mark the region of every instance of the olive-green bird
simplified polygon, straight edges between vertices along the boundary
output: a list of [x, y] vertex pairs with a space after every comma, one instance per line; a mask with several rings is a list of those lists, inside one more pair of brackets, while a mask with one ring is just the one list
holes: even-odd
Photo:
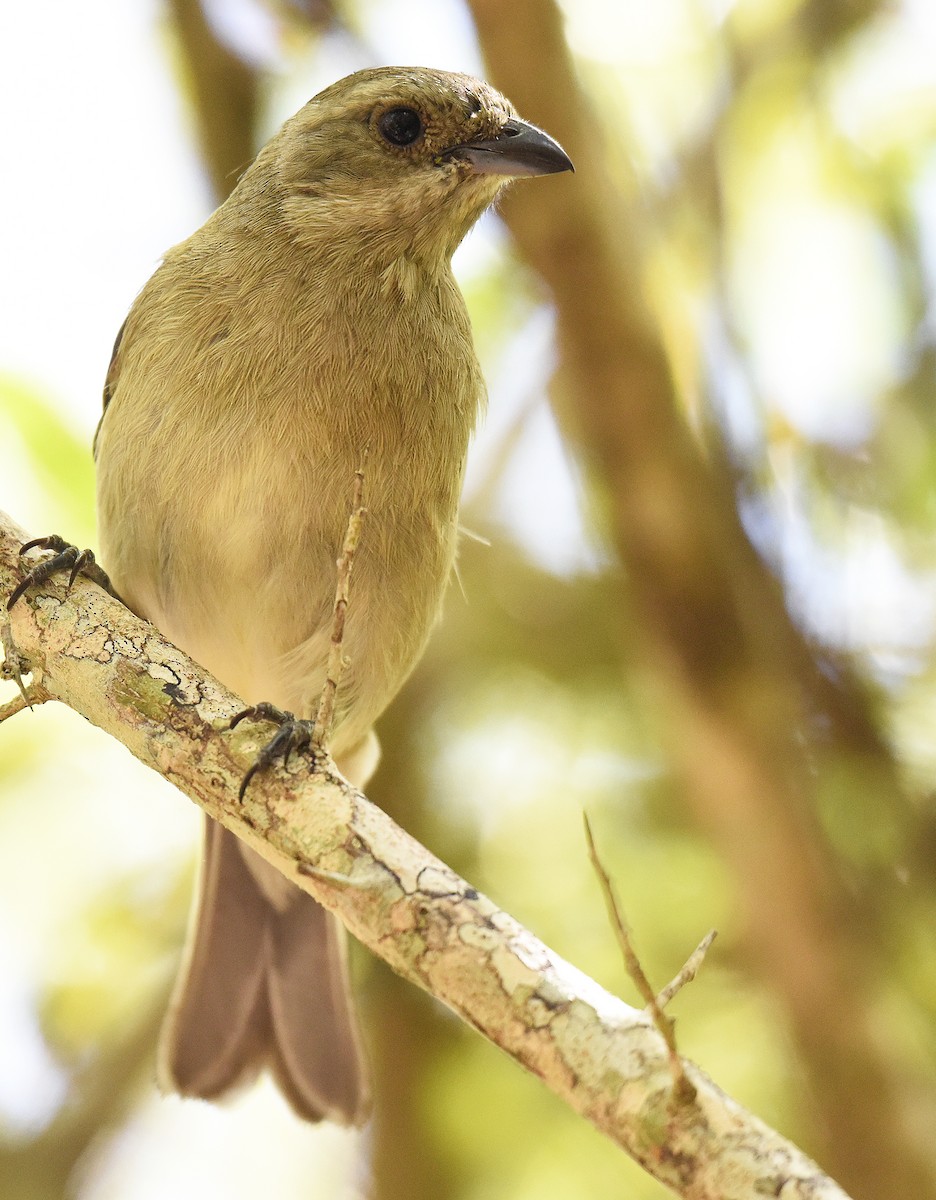
[[[568, 171], [572, 163], [556, 142], [518, 117], [504, 96], [472, 77], [419, 68], [378, 68], [344, 78], [313, 98], [268, 142], [229, 198], [194, 235], [172, 250], [138, 296], [119, 335], [105, 389], [105, 410], [96, 440], [100, 534], [104, 563], [121, 597], [251, 705], [265, 700], [306, 718], [314, 713], [325, 675], [337, 557], [345, 533], [355, 473], [367, 449], [367, 518], [355, 565], [344, 647], [350, 662], [342, 681], [331, 748], [341, 771], [359, 787], [367, 783], [379, 755], [372, 726], [418, 660], [440, 609], [456, 551], [458, 505], [467, 447], [484, 393], [466, 310], [449, 265], [453, 250], [510, 177]], [[348, 990], [343, 931], [330, 914], [209, 819], [199, 895], [187, 951], [163, 1034], [161, 1070], [165, 1085], [191, 1097], [215, 1098], [268, 1064], [295, 1110], [305, 1119], [360, 1123], [368, 1112], [368, 1083]]]

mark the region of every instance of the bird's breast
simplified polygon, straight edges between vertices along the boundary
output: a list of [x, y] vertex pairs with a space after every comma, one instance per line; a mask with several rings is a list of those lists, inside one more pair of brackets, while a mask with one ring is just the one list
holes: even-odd
[[338, 556], [351, 511], [356, 471], [363, 465], [366, 514], [353, 572], [345, 640], [350, 664], [339, 702], [349, 733], [364, 732], [396, 691], [423, 649], [450, 575], [455, 549], [457, 509], [467, 445], [482, 389], [466, 317], [453, 284], [392, 305], [366, 289], [326, 291], [298, 278], [270, 273], [255, 289], [194, 288], [188, 321], [167, 320], [145, 290], [124, 334], [121, 374], [100, 433], [99, 486], [103, 548], [116, 583], [162, 629], [248, 701], [265, 698], [294, 709], [309, 710], [324, 679]]

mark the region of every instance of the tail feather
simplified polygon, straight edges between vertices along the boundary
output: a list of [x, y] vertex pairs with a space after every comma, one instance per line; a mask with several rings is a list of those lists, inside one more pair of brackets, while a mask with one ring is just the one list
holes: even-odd
[[[272, 1031], [272, 1067], [278, 1083], [298, 1113], [310, 1120], [327, 1119], [346, 1124], [361, 1124], [367, 1117], [369, 1102], [358, 1032], [349, 1001], [344, 929], [336, 919], [300, 889], [288, 912], [280, 914], [274, 923], [272, 961], [266, 980]], [[310, 981], [315, 981], [315, 996], [310, 996]]]
[[356, 1124], [365, 1119], [368, 1104], [365, 1072], [348, 990], [343, 931], [335, 919], [298, 888], [288, 888], [286, 904], [273, 904], [249, 866], [253, 854], [223, 827], [208, 819], [201, 882], [187, 958], [181, 970], [162, 1035], [160, 1073], [165, 1085], [186, 1095], [212, 1099], [250, 1080], [263, 1065], [269, 1065], [297, 1114], [310, 1121], [325, 1119]]

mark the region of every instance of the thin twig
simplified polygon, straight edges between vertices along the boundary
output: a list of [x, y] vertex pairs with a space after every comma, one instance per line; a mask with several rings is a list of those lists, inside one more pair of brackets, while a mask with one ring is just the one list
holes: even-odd
[[[26, 703], [20, 707], [30, 706], [29, 692], [23, 680], [24, 669], [28, 674], [28, 665], [24, 660], [14, 642], [9, 617], [0, 624], [0, 646], [2, 646], [4, 656], [3, 661], [0, 665], [0, 678], [10, 679], [16, 682], [22, 700]], [[12, 716], [14, 710], [6, 714]]]
[[677, 974], [656, 996], [656, 1004], [661, 1010], [665, 1008], [681, 989], [694, 979], [700, 970], [706, 955], [717, 935], [717, 930], [712, 929], [705, 936], [689, 957], [683, 967]]
[[33, 683], [25, 687], [20, 694], [0, 706], [0, 725], [6, 720], [27, 708], [31, 709], [36, 706], [52, 699], [49, 693], [38, 684]]
[[696, 1088], [687, 1077], [677, 1049], [673, 1021], [664, 1012], [637, 956], [626, 921], [624, 917], [611, 880], [599, 857], [587, 814], [582, 812], [589, 857], [601, 887], [611, 922], [621, 949], [627, 971], [642, 997], [657, 1029], [665, 1041], [674, 1083], [674, 1101], [679, 1104], [690, 1104], [696, 1099]]
[[312, 736], [313, 745], [318, 748], [324, 747], [329, 739], [334, 720], [337, 693], [347, 661], [343, 653], [344, 631], [349, 598], [351, 572], [360, 537], [365, 509], [362, 505], [364, 474], [368, 452], [365, 448], [363, 463], [355, 474], [351, 511], [341, 553], [337, 561], [337, 580], [333, 613], [332, 630], [326, 678], [320, 698]]

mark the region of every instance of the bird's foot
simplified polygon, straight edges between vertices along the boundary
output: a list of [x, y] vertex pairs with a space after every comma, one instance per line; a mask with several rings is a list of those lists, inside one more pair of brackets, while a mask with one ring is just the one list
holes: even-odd
[[307, 750], [313, 743], [314, 721], [296, 718], [293, 713], [281, 710], [270, 703], [263, 702], [237, 713], [231, 720], [229, 728], [233, 729], [244, 719], [269, 721], [279, 726], [275, 735], [258, 753], [254, 762], [245, 775], [239, 789], [239, 799], [243, 801], [248, 785], [256, 773], [267, 768], [278, 759], [282, 759], [284, 766], [288, 765], [290, 754]]
[[40, 548], [53, 551], [53, 556], [40, 562], [27, 571], [8, 599], [7, 610], [11, 610], [28, 588], [43, 584], [58, 572], [68, 570], [70, 574], [66, 588], [70, 589], [78, 575], [82, 575], [101, 587], [114, 597], [120, 599], [113, 587], [108, 576], [98, 564], [92, 551], [88, 549], [80, 550], [57, 535], [30, 540], [20, 548], [19, 554], [23, 555], [31, 549]]

